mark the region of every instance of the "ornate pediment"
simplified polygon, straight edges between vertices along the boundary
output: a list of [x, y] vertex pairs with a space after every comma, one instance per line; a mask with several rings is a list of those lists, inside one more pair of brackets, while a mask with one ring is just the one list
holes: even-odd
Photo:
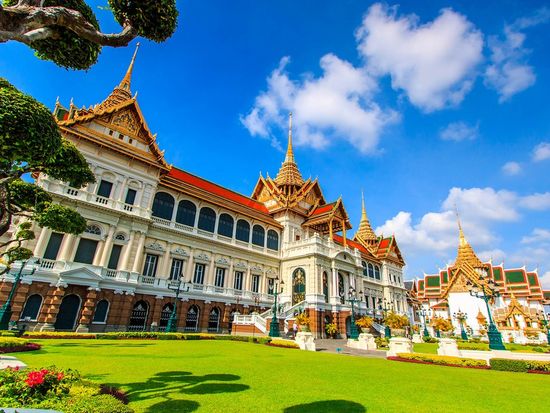
[[115, 113], [111, 121], [112, 124], [127, 131], [136, 136], [138, 133], [141, 126], [139, 121], [135, 113], [130, 110], [124, 110], [119, 113]]

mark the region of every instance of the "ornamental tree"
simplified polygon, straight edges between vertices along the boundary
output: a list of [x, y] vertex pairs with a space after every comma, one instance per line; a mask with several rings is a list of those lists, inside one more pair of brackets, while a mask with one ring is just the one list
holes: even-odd
[[7, 272], [14, 261], [28, 259], [33, 252], [23, 247], [23, 242], [34, 239], [31, 221], [35, 221], [41, 226], [65, 233], [78, 234], [86, 229], [86, 220], [72, 209], [52, 202], [52, 197], [45, 190], [34, 184], [23, 180], [24, 175], [43, 173], [52, 178], [67, 182], [76, 189], [96, 180], [84, 158], [73, 144], [62, 138], [50, 110], [32, 97], [21, 92], [4, 79], [0, 78], [0, 236], [4, 235], [14, 221], [19, 225], [11, 239], [0, 243], [0, 250], [4, 251], [4, 268], [0, 273]]
[[441, 317], [434, 317], [431, 322], [431, 326], [436, 330], [442, 331], [443, 332], [449, 332], [454, 330], [451, 320]]
[[0, 0], [0, 43], [12, 40], [23, 43], [34, 49], [39, 58], [52, 61], [60, 66], [75, 69], [87, 69], [96, 63], [102, 46], [120, 47], [125, 46], [138, 35], [157, 42], [162, 42], [171, 36], [176, 29], [178, 13], [175, 0], [108, 0], [109, 6], [116, 20], [121, 26], [121, 33], [111, 34], [103, 33], [93, 11], [87, 3], [83, 0]]

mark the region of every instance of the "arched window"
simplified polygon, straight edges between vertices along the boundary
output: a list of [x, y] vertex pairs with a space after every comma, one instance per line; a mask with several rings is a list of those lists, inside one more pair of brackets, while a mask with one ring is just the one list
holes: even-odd
[[196, 207], [194, 203], [188, 200], [183, 200], [179, 202], [176, 217], [176, 222], [182, 224], [193, 227], [195, 225]]
[[368, 276], [372, 278], [374, 278], [374, 267], [372, 263], [368, 263]]
[[198, 331], [198, 323], [200, 312], [199, 306], [193, 305], [188, 310], [186, 318], [185, 331]]
[[237, 221], [236, 234], [236, 239], [241, 241], [248, 242], [250, 241], [250, 224], [246, 221], [241, 219]]
[[109, 302], [104, 299], [99, 301], [96, 305], [96, 306], [92, 323], [106, 323], [107, 319], [108, 312], [109, 306]]
[[364, 261], [361, 262], [363, 269], [363, 276], [368, 277], [368, 270], [367, 263]]
[[102, 233], [101, 229], [98, 225], [92, 224], [87, 226], [84, 232], [89, 234], [96, 235], [101, 235]]
[[277, 251], [279, 248], [279, 236], [277, 232], [273, 230], [268, 230], [267, 235], [267, 248], [273, 250]]
[[211, 311], [209, 315], [208, 332], [218, 332], [219, 330], [220, 315], [220, 311], [218, 307], [214, 307]]
[[306, 278], [305, 272], [302, 268], [298, 268], [293, 272], [292, 281], [292, 304], [294, 305], [304, 300], [305, 300], [305, 292], [306, 286], [305, 281], [306, 283], [305, 276]]
[[117, 241], [125, 241], [126, 239], [126, 235], [123, 233], [119, 233], [113, 238]]
[[175, 200], [170, 194], [163, 192], [157, 192], [154, 198], [152, 210], [152, 214], [153, 216], [167, 220], [171, 220], [173, 212]]
[[166, 328], [168, 324], [168, 321], [172, 313], [173, 309], [173, 305], [172, 303], [168, 303], [163, 306], [161, 313], [159, 325], [159, 330], [162, 331], [166, 331]]
[[216, 214], [214, 210], [208, 207], [203, 207], [200, 211], [198, 226], [199, 229], [210, 232], [214, 232], [216, 218]]
[[133, 308], [129, 322], [128, 331], [145, 331], [149, 308], [149, 304], [145, 301], [141, 300], [136, 302]]
[[328, 277], [327, 272], [323, 272], [322, 279], [322, 285], [324, 298], [326, 303], [328, 303], [329, 299], [329, 298]]
[[232, 237], [233, 235], [234, 220], [233, 219], [229, 214], [223, 213], [222, 213], [219, 218], [218, 225], [218, 234], [228, 237]]
[[43, 299], [39, 294], [34, 294], [29, 296], [26, 302], [22, 313], [20, 317], [21, 320], [37, 320], [38, 316], [42, 303]]
[[374, 265], [374, 275], [377, 280], [380, 280], [381, 278], [380, 272], [380, 268], [377, 264], [375, 267]]
[[265, 231], [263, 227], [259, 225], [255, 225], [253, 226], [252, 237], [252, 243], [255, 245], [264, 247], [265, 243]]

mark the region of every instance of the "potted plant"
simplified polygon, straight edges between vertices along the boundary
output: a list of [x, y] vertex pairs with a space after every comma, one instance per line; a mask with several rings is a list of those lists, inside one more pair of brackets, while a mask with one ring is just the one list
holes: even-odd
[[300, 331], [304, 332], [308, 332], [310, 331], [309, 327], [310, 323], [310, 319], [307, 314], [308, 313], [303, 312], [296, 316], [295, 322], [299, 325], [300, 329]]
[[409, 326], [410, 323], [408, 318], [406, 315], [402, 315], [392, 312], [386, 314], [384, 321], [387, 326], [389, 326], [393, 334], [397, 336], [405, 336], [405, 327]]
[[329, 323], [325, 325], [325, 330], [328, 336], [332, 338], [336, 338], [339, 333], [336, 323]]
[[373, 319], [367, 316], [363, 316], [356, 320], [356, 325], [361, 328], [362, 333], [368, 333], [370, 329], [370, 328], [373, 324]]

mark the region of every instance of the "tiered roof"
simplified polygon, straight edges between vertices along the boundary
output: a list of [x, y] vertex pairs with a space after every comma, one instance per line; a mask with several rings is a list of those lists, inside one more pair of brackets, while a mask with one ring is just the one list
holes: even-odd
[[288, 193], [292, 191], [292, 189], [300, 187], [305, 183], [295, 161], [292, 145], [292, 114], [290, 112], [289, 117], [288, 142], [286, 156], [275, 179], [275, 183], [281, 188], [285, 189], [284, 192]]

